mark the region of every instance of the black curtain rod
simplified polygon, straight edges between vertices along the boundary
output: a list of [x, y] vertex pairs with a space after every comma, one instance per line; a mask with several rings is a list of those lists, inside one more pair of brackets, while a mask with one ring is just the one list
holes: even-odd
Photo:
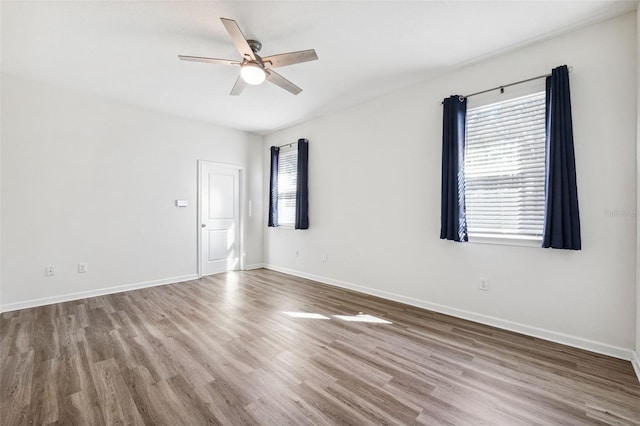
[[[499, 86], [481, 91], [470, 94], [465, 96], [461, 96], [461, 99], [467, 98], [497, 90], [500, 90], [504, 94], [504, 88], [525, 83], [528, 82], [551, 76], [550, 72], [549, 74], [542, 75], [523, 80]], [[573, 67], [572, 66], [568, 67], [570, 73], [572, 71]]]
[[462, 97], [467, 98], [500, 89], [501, 93], [504, 93], [504, 88], [525, 83], [528, 82], [551, 76], [551, 74], [546, 74], [535, 77], [499, 86], [481, 91], [470, 94]]
[[[285, 144], [278, 146], [274, 146], [277, 148], [287, 147], [291, 147], [295, 144], [297, 144], [297, 142], [293, 142], [291, 143]], [[267, 148], [269, 151], [271, 147], [267, 147]]]
[[287, 147], [285, 146], [291, 147], [298, 142], [294, 142], [292, 143], [284, 144], [276, 147], [278, 148]]
[[299, 142], [300, 141], [295, 141], [297, 142], [293, 142], [291, 143], [285, 144], [278, 146], [276, 146], [277, 148], [288, 147], [286, 146], [291, 147]]

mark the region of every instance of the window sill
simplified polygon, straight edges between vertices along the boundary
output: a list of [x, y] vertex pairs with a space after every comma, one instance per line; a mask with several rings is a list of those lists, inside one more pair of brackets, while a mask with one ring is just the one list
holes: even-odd
[[278, 229], [284, 229], [295, 230], [295, 226], [293, 225], [278, 225], [277, 227], [273, 227], [271, 228]]
[[469, 235], [468, 240], [469, 243], [485, 244], [504, 245], [513, 246], [530, 247], [541, 248], [542, 242], [541, 236], [537, 238], [535, 237], [509, 236], [492, 234], [477, 234], [475, 235]]

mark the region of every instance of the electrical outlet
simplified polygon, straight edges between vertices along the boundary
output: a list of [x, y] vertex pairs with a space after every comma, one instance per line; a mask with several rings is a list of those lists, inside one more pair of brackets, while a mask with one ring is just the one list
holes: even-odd
[[479, 287], [477, 287], [481, 290], [488, 291], [489, 289], [489, 279], [487, 278], [481, 278], [479, 282]]
[[55, 274], [55, 267], [53, 266], [47, 266], [45, 269], [45, 275], [48, 276], [54, 276]]
[[328, 261], [328, 257], [326, 253], [323, 253], [322, 257], [322, 261], [325, 262], [327, 262]]
[[87, 273], [88, 271], [88, 264], [86, 263], [79, 263], [78, 266], [78, 273]]

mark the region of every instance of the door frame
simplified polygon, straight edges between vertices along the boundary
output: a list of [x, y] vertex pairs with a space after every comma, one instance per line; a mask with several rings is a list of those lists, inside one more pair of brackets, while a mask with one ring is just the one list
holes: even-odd
[[203, 278], [202, 269], [202, 231], [201, 227], [202, 221], [202, 170], [204, 165], [222, 168], [237, 170], [239, 178], [238, 187], [238, 235], [237, 247], [239, 260], [239, 265], [237, 270], [245, 270], [244, 233], [245, 222], [243, 213], [245, 209], [244, 202], [244, 167], [236, 165], [204, 160], [198, 160], [197, 173], [197, 221], [196, 225], [197, 233], [197, 274], [199, 278]]

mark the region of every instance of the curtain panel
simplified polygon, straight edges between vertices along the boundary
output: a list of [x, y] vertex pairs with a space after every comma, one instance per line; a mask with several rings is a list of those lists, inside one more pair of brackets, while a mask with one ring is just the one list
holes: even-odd
[[454, 95], [443, 100], [443, 126], [442, 159], [441, 216], [441, 227], [440, 238], [459, 242], [468, 241], [465, 211], [465, 195], [464, 160], [466, 111], [467, 99], [460, 96]]
[[296, 197], [296, 206], [295, 229], [309, 229], [308, 206], [308, 140], [304, 139], [299, 139], [298, 142], [297, 152], [298, 156], [297, 161], [297, 174]]
[[545, 212], [542, 247], [547, 248], [581, 250], [581, 239], [574, 148], [568, 66], [564, 65], [552, 70], [552, 75], [546, 79], [546, 168], [545, 191]]

